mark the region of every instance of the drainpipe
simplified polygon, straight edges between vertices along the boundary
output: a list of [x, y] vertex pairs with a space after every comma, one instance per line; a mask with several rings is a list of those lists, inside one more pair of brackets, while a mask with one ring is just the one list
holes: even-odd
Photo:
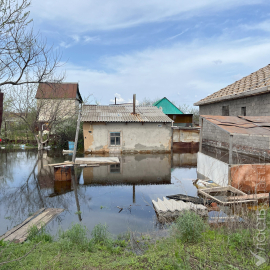
[[136, 108], [135, 110], [136, 100], [136, 94], [134, 94], [133, 97], [133, 114], [136, 114]]

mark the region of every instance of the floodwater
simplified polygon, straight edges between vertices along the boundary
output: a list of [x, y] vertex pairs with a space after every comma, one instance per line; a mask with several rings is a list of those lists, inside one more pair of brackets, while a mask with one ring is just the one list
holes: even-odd
[[63, 160], [71, 160], [72, 156], [68, 155], [63, 156], [61, 152], [54, 150], [43, 151], [27, 150], [0, 150], [0, 235], [20, 223], [30, 215], [42, 207], [62, 208], [66, 210], [46, 226], [50, 232], [55, 235], [60, 225], [65, 230], [72, 224], [80, 222], [91, 231], [96, 224], [107, 224], [111, 233], [118, 234], [130, 230], [140, 232], [150, 232], [161, 228], [152, 205], [152, 201], [167, 195], [182, 194], [197, 196], [197, 190], [191, 181], [197, 178], [196, 166], [197, 162], [197, 153], [149, 154], [119, 155], [120, 165], [106, 165], [98, 167], [88, 167], [76, 170], [74, 181], [54, 181], [54, 168], [46, 165], [52, 163], [63, 162]]

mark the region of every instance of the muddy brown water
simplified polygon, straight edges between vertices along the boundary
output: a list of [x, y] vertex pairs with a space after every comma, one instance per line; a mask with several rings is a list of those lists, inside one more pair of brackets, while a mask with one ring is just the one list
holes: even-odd
[[71, 155], [62, 155], [61, 151], [51, 150], [39, 152], [34, 150], [0, 150], [0, 235], [20, 223], [37, 210], [44, 207], [65, 208], [64, 212], [47, 225], [48, 230], [55, 235], [60, 225], [65, 230], [72, 224], [80, 222], [91, 231], [96, 224], [107, 224], [111, 233], [116, 235], [130, 230], [140, 232], [149, 232], [161, 229], [157, 219], [150, 200], [181, 193], [197, 197], [197, 190], [191, 181], [197, 178], [196, 168], [197, 154], [193, 152], [166, 154], [153, 154], [119, 155], [120, 165], [108, 165], [97, 167], [89, 167], [76, 170], [76, 179], [72, 181], [54, 181], [54, 169], [45, 165], [52, 163], [63, 162], [63, 160], [71, 160]]

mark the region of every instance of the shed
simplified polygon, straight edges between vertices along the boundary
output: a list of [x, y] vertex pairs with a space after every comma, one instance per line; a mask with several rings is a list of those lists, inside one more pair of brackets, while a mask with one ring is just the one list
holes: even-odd
[[142, 152], [146, 153], [155, 151], [166, 152], [171, 150], [172, 140], [172, 131], [171, 127], [173, 123], [172, 119], [163, 113], [162, 110], [154, 106], [135, 106], [135, 114], [131, 105], [115, 105], [111, 106], [99, 105], [84, 105], [82, 111], [82, 116], [81, 120], [83, 124], [84, 148], [85, 152], [99, 153], [114, 152]]
[[[260, 156], [263, 158], [270, 158], [270, 116], [220, 116], [202, 115], [202, 124], [201, 128], [202, 144], [230, 150], [231, 158], [232, 159], [232, 151], [249, 155]], [[228, 161], [231, 164], [233, 160]]]
[[193, 121], [192, 120], [193, 115], [191, 114], [185, 114], [170, 101], [165, 97], [157, 101], [152, 105], [162, 109], [163, 113], [167, 115], [169, 117], [174, 121], [174, 126], [189, 126], [191, 125]]
[[38, 122], [41, 123], [49, 123], [56, 118], [65, 119], [71, 118], [77, 116], [79, 106], [83, 101], [79, 89], [79, 83], [69, 83], [65, 82], [61, 83], [53, 83], [47, 82], [49, 83], [40, 83], [37, 90], [35, 98], [37, 99], [37, 105], [39, 112], [40, 110]]

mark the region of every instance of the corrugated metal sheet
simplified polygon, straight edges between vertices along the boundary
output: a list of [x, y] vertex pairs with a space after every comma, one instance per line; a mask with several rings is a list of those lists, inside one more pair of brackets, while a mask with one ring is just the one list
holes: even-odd
[[112, 106], [90, 105], [84, 105], [83, 108], [81, 121], [84, 122], [158, 122], [162, 123], [166, 122], [168, 123], [173, 121], [161, 111], [163, 110], [153, 106], [136, 106], [136, 115], [133, 114], [133, 107], [131, 106], [114, 105]]
[[78, 83], [39, 83], [39, 84], [36, 95], [36, 99], [57, 99], [61, 98], [72, 99], [76, 99], [78, 93], [78, 98], [82, 103], [82, 99], [79, 91], [79, 87]]
[[230, 133], [244, 134], [251, 135], [263, 135], [270, 136], [270, 116], [258, 116], [254, 117], [248, 116], [210, 116], [208, 115], [204, 116], [202, 115], [201, 117], [225, 130], [226, 131]]

